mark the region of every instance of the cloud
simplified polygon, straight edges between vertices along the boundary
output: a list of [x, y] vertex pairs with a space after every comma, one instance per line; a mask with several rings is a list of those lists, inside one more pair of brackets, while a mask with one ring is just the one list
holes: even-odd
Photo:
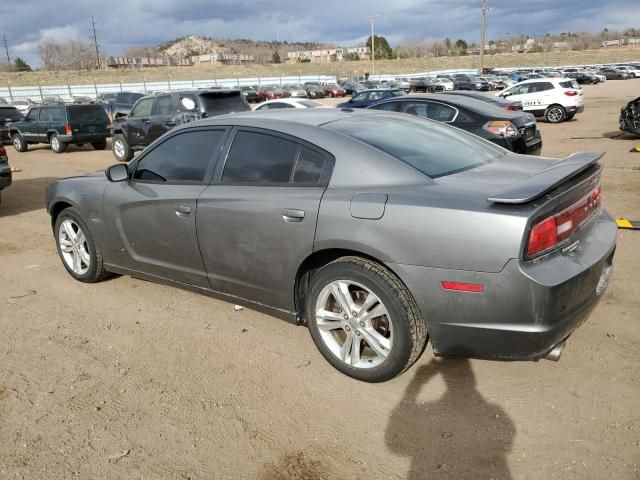
[[[5, 0], [0, 7], [0, 31], [6, 33], [13, 57], [19, 55], [36, 66], [39, 62], [37, 45], [42, 38], [51, 37], [60, 40], [67, 38], [90, 40], [90, 21], [92, 14], [96, 19], [100, 49], [106, 54], [121, 54], [125, 46], [153, 45], [185, 35], [198, 34], [216, 38], [248, 38], [260, 40], [321, 41], [346, 45], [364, 40], [369, 34], [368, 15], [377, 14], [376, 33], [386, 36], [394, 44], [406, 39], [433, 37], [477, 41], [479, 37], [481, 1], [475, 0], [328, 0], [315, 4], [300, 0], [149, 0], [56, 0], [54, 9], [46, 0], [21, 0], [8, 7]], [[529, 34], [557, 33], [563, 31], [598, 31], [605, 27], [617, 29], [640, 25], [640, 10], [637, 6], [638, 0], [562, 0], [530, 0], [523, 2], [508, 0], [490, 0], [491, 11], [488, 18], [489, 38], [498, 38], [509, 32]]]

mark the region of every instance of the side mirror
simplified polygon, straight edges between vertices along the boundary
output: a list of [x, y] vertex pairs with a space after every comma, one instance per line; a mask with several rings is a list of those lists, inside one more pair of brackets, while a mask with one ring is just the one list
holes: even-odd
[[127, 165], [123, 163], [113, 165], [107, 168], [105, 172], [107, 179], [111, 182], [120, 182], [128, 179], [129, 177]]

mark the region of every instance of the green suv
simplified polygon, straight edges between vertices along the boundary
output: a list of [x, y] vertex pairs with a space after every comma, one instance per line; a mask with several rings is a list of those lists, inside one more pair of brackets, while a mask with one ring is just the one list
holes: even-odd
[[91, 143], [96, 150], [104, 150], [107, 145], [107, 139], [110, 135], [110, 121], [104, 109], [99, 105], [78, 105], [50, 104], [32, 108], [23, 120], [11, 124], [9, 133], [15, 149], [19, 152], [27, 152], [29, 144], [48, 143], [55, 153], [63, 153], [69, 144], [81, 146], [86, 143]]

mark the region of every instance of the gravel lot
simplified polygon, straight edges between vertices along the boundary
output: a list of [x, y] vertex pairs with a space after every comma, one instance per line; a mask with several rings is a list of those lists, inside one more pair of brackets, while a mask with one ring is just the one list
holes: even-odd
[[[516, 363], [435, 359], [429, 349], [405, 375], [379, 386], [360, 383], [338, 373], [317, 352], [306, 329], [248, 310], [234, 311], [233, 305], [172, 288], [125, 277], [90, 286], [73, 281], [60, 263], [43, 203], [44, 187], [57, 178], [101, 169], [115, 162], [111, 153], [71, 147], [67, 153], [58, 156], [42, 145], [20, 155], [8, 146], [11, 165], [23, 169], [14, 175], [14, 185], [3, 192], [0, 219], [0, 479], [218, 479], [236, 478], [291, 479], [427, 478], [432, 479], [640, 479], [640, 317], [640, 232], [620, 231], [612, 284], [591, 319], [571, 338], [560, 362]], [[611, 214], [640, 220], [640, 153], [628, 153], [640, 139], [617, 133], [617, 116], [622, 103], [640, 94], [640, 79], [585, 87], [586, 111], [568, 124], [548, 125], [541, 122], [545, 156], [564, 156], [576, 151], [605, 150], [604, 203]]]

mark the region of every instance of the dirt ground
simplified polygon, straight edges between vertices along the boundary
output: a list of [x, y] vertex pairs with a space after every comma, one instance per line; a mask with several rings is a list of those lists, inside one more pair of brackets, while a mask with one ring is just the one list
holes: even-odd
[[[12, 165], [21, 169], [11, 187], [4, 191], [0, 213], [0, 479], [368, 479], [640, 479], [640, 254], [640, 232], [620, 231], [613, 280], [604, 298], [588, 322], [572, 336], [560, 362], [516, 363], [435, 359], [429, 349], [409, 371], [393, 381], [376, 385], [357, 382], [335, 371], [315, 350], [307, 330], [250, 310], [234, 311], [233, 305], [169, 287], [123, 277], [90, 286], [76, 282], [65, 272], [57, 255], [43, 201], [45, 186], [57, 178], [100, 169], [115, 162], [110, 151], [96, 152], [85, 146], [57, 156], [46, 147], [37, 147], [22, 155], [7, 147]], [[614, 215], [640, 220], [640, 153], [628, 153], [640, 140], [616, 132], [620, 104], [640, 94], [640, 79], [585, 87], [586, 111], [571, 122], [559, 125], [541, 124], [545, 156], [563, 156], [585, 150], [605, 150], [604, 205]]]

